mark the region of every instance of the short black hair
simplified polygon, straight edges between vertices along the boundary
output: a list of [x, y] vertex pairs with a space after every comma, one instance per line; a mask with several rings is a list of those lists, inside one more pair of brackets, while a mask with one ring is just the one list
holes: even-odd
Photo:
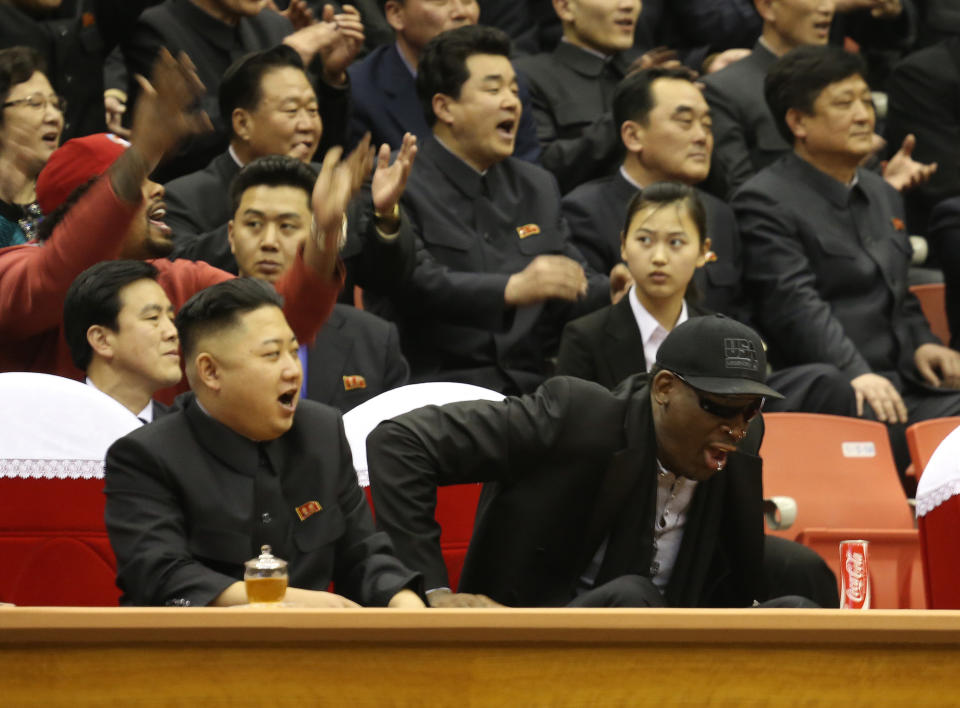
[[[16, 46], [0, 50], [0, 105], [6, 102], [13, 86], [28, 81], [35, 72], [46, 74], [46, 63], [42, 56], [33, 48], [22, 46]], [[4, 111], [0, 109], [0, 125], [3, 125], [4, 117]]]
[[268, 50], [248, 54], [238, 59], [229, 66], [224, 74], [219, 88], [218, 99], [220, 114], [225, 125], [228, 138], [234, 138], [232, 116], [234, 109], [241, 108], [250, 111], [254, 111], [263, 98], [262, 89], [262, 82], [264, 75], [271, 71], [287, 67], [291, 67], [304, 71], [304, 65], [298, 53], [287, 45], [281, 44]]
[[187, 301], [176, 315], [175, 324], [179, 334], [184, 357], [188, 362], [194, 356], [197, 343], [203, 337], [236, 326], [239, 316], [266, 306], [283, 307], [283, 299], [274, 289], [272, 285], [259, 279], [242, 277], [230, 279], [206, 288], [196, 293]]
[[318, 176], [315, 169], [297, 159], [284, 155], [267, 155], [253, 160], [243, 167], [230, 184], [231, 215], [236, 213], [246, 189], [256, 186], [269, 186], [274, 187], [287, 186], [301, 188], [306, 192], [307, 204], [311, 205], [311, 196]]
[[683, 80], [694, 83], [688, 69], [657, 67], [632, 72], [619, 82], [615, 90], [612, 101], [612, 109], [615, 125], [618, 131], [625, 121], [633, 121], [646, 125], [651, 110], [655, 107], [652, 88], [653, 83], [658, 79], [665, 78]]
[[786, 114], [790, 108], [812, 116], [816, 99], [827, 86], [858, 74], [866, 81], [867, 71], [866, 65], [860, 56], [832, 46], [807, 45], [794, 49], [776, 61], [769, 69], [764, 84], [765, 99], [780, 133], [789, 144], [794, 145], [795, 138], [786, 121]]
[[[705, 208], [696, 190], [691, 186], [675, 181], [661, 181], [649, 185], [641, 191], [637, 192], [628, 204], [623, 230], [621, 234], [621, 242], [626, 238], [631, 221], [637, 212], [649, 206], [653, 205], [659, 208], [672, 204], [683, 205], [693, 221], [698, 233], [698, 238], [701, 249], [708, 235]], [[685, 291], [685, 299], [691, 303], [698, 303], [702, 298], [702, 294], [697, 287], [695, 280], [691, 279]]]
[[121, 308], [120, 291], [126, 286], [143, 279], [157, 280], [158, 269], [148, 262], [135, 260], [115, 260], [101, 262], [85, 270], [76, 277], [70, 286], [65, 297], [63, 313], [64, 335], [73, 363], [78, 369], [86, 371], [92, 359], [93, 352], [87, 339], [87, 330], [94, 325], [104, 326], [114, 331], [118, 330], [118, 316]]
[[433, 97], [437, 94], [445, 94], [458, 100], [463, 85], [470, 77], [466, 64], [468, 57], [480, 54], [510, 57], [510, 37], [499, 29], [476, 25], [470, 25], [442, 32], [427, 43], [418, 65], [416, 84], [417, 92], [428, 125], [432, 127], [437, 119], [432, 106]]
[[660, 207], [676, 203], [684, 205], [698, 231], [699, 242], [702, 244], [707, 236], [707, 232], [705, 208], [702, 201], [694, 188], [688, 185], [675, 181], [661, 181], [649, 185], [634, 195], [628, 205], [621, 237], [626, 237], [632, 219], [637, 212], [649, 206], [654, 205]]

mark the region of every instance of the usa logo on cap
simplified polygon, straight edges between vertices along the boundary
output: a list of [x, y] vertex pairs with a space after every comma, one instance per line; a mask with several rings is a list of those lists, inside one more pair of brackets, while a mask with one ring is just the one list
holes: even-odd
[[757, 354], [753, 342], [748, 339], [740, 338], [724, 338], [724, 347], [725, 367], [729, 369], [746, 369], [757, 371], [759, 367]]

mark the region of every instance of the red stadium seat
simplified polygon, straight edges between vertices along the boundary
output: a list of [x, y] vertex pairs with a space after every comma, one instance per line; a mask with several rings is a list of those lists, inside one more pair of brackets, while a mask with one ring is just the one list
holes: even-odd
[[766, 432], [761, 452], [764, 462], [764, 497], [789, 496], [797, 501], [797, 519], [790, 529], [768, 533], [798, 541], [818, 552], [839, 577], [839, 542], [848, 539], [870, 540], [870, 571], [872, 579], [872, 606], [876, 608], [921, 608], [926, 606], [918, 536], [911, 512], [899, 482], [885, 426], [879, 423], [852, 418], [799, 413], [771, 413], [765, 415]]
[[0, 601], [23, 605], [116, 605], [120, 594], [115, 586], [116, 564], [104, 527], [103, 460], [107, 448], [116, 438], [141, 425], [134, 415], [108, 396], [78, 382], [44, 374], [0, 373], [0, 561]]
[[916, 502], [929, 608], [937, 609], [960, 609], [960, 546], [957, 541], [960, 536], [960, 428], [955, 428], [944, 439], [931, 456], [918, 483]]
[[947, 435], [960, 426], [960, 417], [954, 416], [923, 421], [910, 425], [906, 430], [906, 436], [912, 464], [916, 477], [920, 478], [933, 453]]

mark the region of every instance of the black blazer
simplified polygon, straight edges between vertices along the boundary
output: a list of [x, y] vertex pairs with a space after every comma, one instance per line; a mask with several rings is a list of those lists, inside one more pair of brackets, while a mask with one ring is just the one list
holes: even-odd
[[[609, 389], [613, 389], [628, 376], [648, 371], [654, 362], [645, 361], [642, 337], [628, 297], [624, 296], [617, 304], [606, 307], [570, 322], [566, 326], [562, 336], [555, 374], [574, 376], [599, 383]], [[693, 317], [711, 314], [706, 310], [688, 305], [688, 316]]]
[[[562, 198], [562, 211], [570, 229], [571, 241], [593, 268], [602, 273], [609, 273], [615, 264], [622, 262], [620, 233], [623, 229], [628, 204], [638, 190], [617, 170], [612, 175], [597, 179], [578, 187]], [[744, 322], [750, 322], [749, 304], [746, 300], [741, 284], [742, 270], [742, 250], [738, 228], [733, 211], [726, 203], [699, 188], [696, 192], [705, 206], [707, 229], [717, 260], [697, 270], [693, 281], [701, 296], [699, 304], [710, 310], [722, 313]]]
[[612, 95], [617, 84], [625, 75], [636, 52], [617, 53], [611, 61], [606, 61], [568, 42], [561, 42], [553, 52], [517, 59], [517, 66], [529, 82], [538, 137], [542, 147], [541, 164], [555, 175], [563, 194], [582, 183], [612, 173], [622, 158], [622, 145], [612, 115]]
[[344, 413], [383, 392], [406, 384], [409, 379], [409, 367], [400, 350], [398, 333], [395, 325], [372, 314], [347, 305], [337, 304], [310, 347], [307, 372], [307, 398], [332, 406]]
[[[156, 172], [157, 180], [163, 182], [200, 169], [228, 146], [226, 122], [230, 117], [220, 115], [218, 97], [222, 76], [233, 61], [251, 52], [262, 51], [279, 45], [294, 29], [286, 18], [271, 10], [266, 9], [251, 17], [242, 17], [234, 28], [206, 13], [189, 0], [166, 0], [142, 13], [135, 28], [121, 45], [129, 73], [129, 105], [135, 103], [140, 88], [133, 78], [136, 73], [149, 77], [156, 57], [161, 47], [165, 47], [175, 56], [182, 50], [191, 58], [207, 91], [200, 103], [213, 122], [214, 131], [189, 139], [175, 155], [168, 156]], [[349, 88], [330, 87], [322, 79], [322, 64], [318, 57], [308, 66], [318, 98], [323, 122], [323, 134], [318, 154], [322, 155], [329, 146], [345, 143], [349, 112]]]
[[[421, 141], [432, 135], [417, 95], [415, 79], [404, 63], [394, 41], [373, 50], [362, 60], [354, 63], [348, 69], [351, 85], [352, 106], [350, 143], [355, 145], [369, 130], [374, 145], [385, 143], [398, 150], [405, 132], [413, 133]], [[523, 110], [517, 132], [514, 156], [532, 162], [537, 162], [540, 155], [540, 147], [532, 114], [529, 88], [521, 77], [518, 81]]]
[[752, 178], [737, 193], [733, 201], [744, 242], [745, 278], [757, 305], [758, 323], [770, 347], [770, 359], [778, 366], [820, 362], [833, 364], [851, 379], [868, 372], [893, 372], [926, 387], [913, 362], [914, 351], [922, 344], [936, 342], [915, 296], [909, 292], [907, 279], [911, 250], [904, 226], [901, 196], [877, 174], [859, 168], [856, 185], [850, 189], [791, 152]]
[[[469, 402], [423, 408], [380, 424], [366, 440], [377, 524], [389, 532], [403, 561], [424, 571], [428, 588], [447, 585], [433, 512], [436, 486], [487, 481], [460, 582], [460, 591], [483, 593], [510, 606], [563, 606], [573, 599], [578, 579], [604, 539], [610, 537], [596, 584], [630, 573], [649, 577], [657, 487], [656, 443], [646, 378], [638, 375], [611, 392], [598, 385], [570, 377], [551, 378], [532, 395], [495, 402]], [[758, 417], [740, 451], [730, 455], [726, 468], [696, 488], [676, 565], [665, 593], [667, 605], [683, 607], [743, 607], [764, 596], [761, 461], [756, 455], [762, 436], [762, 419]]]
[[[366, 499], [359, 487], [339, 412], [311, 401], [300, 401], [291, 430], [275, 440], [258, 444], [243, 437], [201, 411], [192, 393], [177, 399], [184, 407], [119, 439], [108, 449], [105, 466], [106, 526], [117, 560], [117, 581], [123, 605], [207, 605], [232, 583], [243, 578], [243, 562], [259, 554], [260, 543], [270, 542], [275, 555], [289, 561], [290, 586], [325, 591], [333, 580], [337, 592], [365, 605], [384, 605], [404, 586], [419, 590], [420, 578], [397, 561], [387, 535], [375, 531]], [[258, 468], [261, 450], [280, 479], [280, 505], [269, 506], [259, 489]], [[295, 509], [308, 502], [317, 502], [321, 509], [301, 520]], [[272, 533], [277, 528], [289, 528], [289, 535]]]
[[[227, 223], [233, 216], [229, 203], [229, 185], [240, 169], [228, 152], [222, 152], [205, 169], [171, 181], [167, 198], [173, 217], [170, 223], [177, 238], [171, 259], [181, 258], [205, 262], [233, 274], [238, 274], [237, 263], [229, 247]], [[386, 240], [379, 236], [375, 223], [374, 209], [369, 190], [365, 188], [349, 203], [347, 215], [348, 231], [346, 244], [340, 254], [347, 269], [346, 281], [340, 297], [341, 302], [352, 302], [354, 284], [375, 293], [387, 294], [410, 278], [415, 262], [415, 237], [401, 208], [400, 231], [395, 239]], [[186, 233], [178, 232], [180, 226], [185, 227]]]
[[904, 195], [909, 233], [927, 234], [930, 211], [941, 200], [960, 194], [960, 36], [951, 38], [911, 54], [898, 64], [890, 75], [887, 86], [889, 103], [885, 134], [890, 152], [897, 150], [907, 134], [913, 133], [918, 141], [912, 157], [922, 163], [938, 162], [938, 167], [929, 182], [910, 189]]

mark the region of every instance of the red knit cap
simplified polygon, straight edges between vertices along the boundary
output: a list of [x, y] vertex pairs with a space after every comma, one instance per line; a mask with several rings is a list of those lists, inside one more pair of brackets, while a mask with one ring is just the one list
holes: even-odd
[[93, 177], [103, 174], [126, 149], [131, 144], [113, 133], [99, 133], [83, 137], [71, 139], [54, 151], [38, 176], [36, 187], [37, 202], [44, 214], [49, 214], [64, 202], [73, 190]]

